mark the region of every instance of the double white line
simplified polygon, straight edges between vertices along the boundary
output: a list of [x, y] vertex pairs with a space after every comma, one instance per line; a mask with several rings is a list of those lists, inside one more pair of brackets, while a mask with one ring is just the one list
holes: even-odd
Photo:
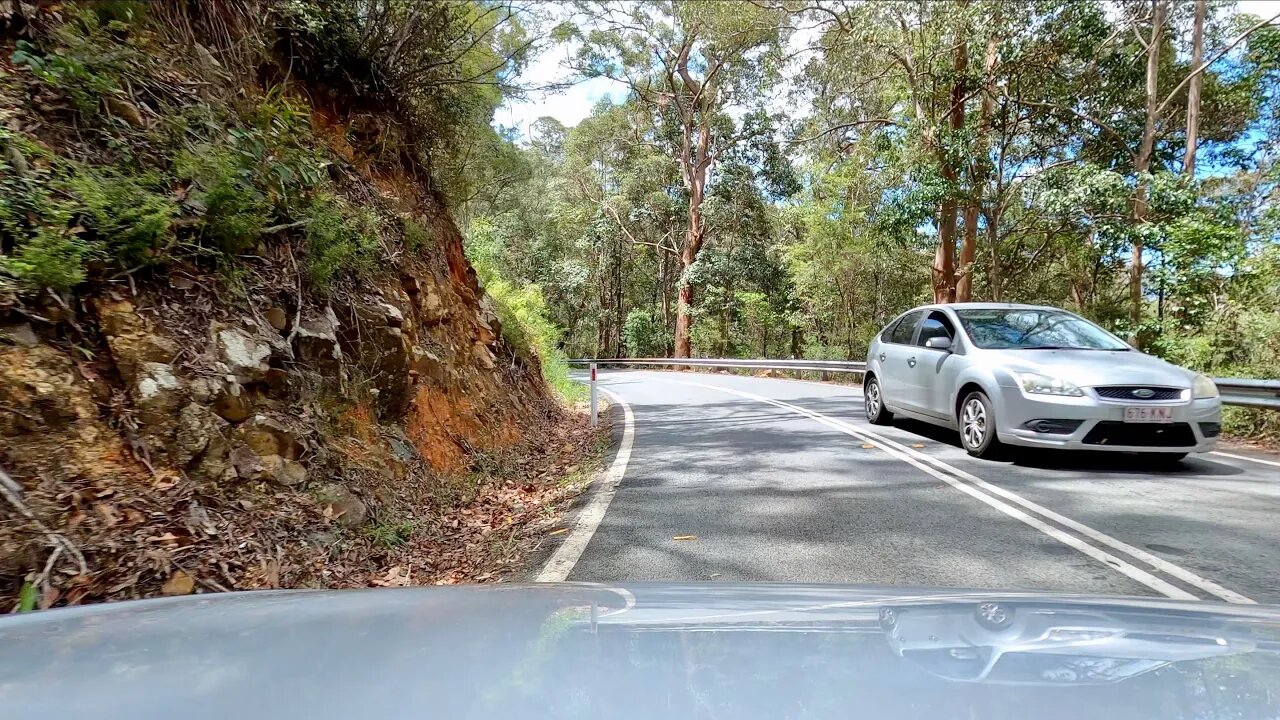
[[1251, 599], [1170, 562], [1062, 515], [926, 454], [918, 452], [880, 434], [792, 404], [747, 392], [695, 382], [682, 383], [759, 401], [806, 417], [879, 448], [891, 456], [909, 464], [976, 499], [1170, 598], [1193, 600], [1201, 598], [1114, 554], [1105, 548], [1122, 553], [1156, 571], [1226, 601], [1236, 603], [1254, 603]]

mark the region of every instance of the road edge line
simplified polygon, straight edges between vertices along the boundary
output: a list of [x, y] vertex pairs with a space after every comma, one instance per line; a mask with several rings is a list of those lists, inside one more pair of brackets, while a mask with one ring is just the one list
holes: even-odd
[[786, 409], [873, 444], [891, 456], [915, 467], [989, 506], [1098, 561], [1110, 568], [1172, 599], [1196, 600], [1200, 598], [1150, 573], [1028, 513], [984, 492], [973, 485], [921, 461], [916, 456], [932, 461], [928, 456], [910, 451], [900, 451], [890, 445], [897, 443], [877, 434], [864, 431], [835, 418], [794, 405], [750, 393], [699, 383], [687, 383], [755, 400]]
[[1270, 466], [1280, 467], [1280, 462], [1223, 452], [1214, 450], [1208, 454], [1240, 460], [1257, 463]]
[[618, 451], [609, 467], [600, 474], [599, 483], [592, 493], [587, 504], [578, 514], [569, 536], [560, 544], [535, 578], [533, 582], [563, 582], [573, 570], [606, 513], [626, 470], [634, 441], [634, 417], [630, 405], [611, 390], [600, 387], [602, 391], [622, 407], [624, 414], [623, 434]]

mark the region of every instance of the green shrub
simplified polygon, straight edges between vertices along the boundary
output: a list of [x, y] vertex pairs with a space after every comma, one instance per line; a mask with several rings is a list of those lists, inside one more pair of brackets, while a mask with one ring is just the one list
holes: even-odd
[[408, 218], [403, 221], [403, 232], [404, 246], [407, 251], [411, 253], [415, 253], [426, 247], [429, 241], [429, 236], [424, 226], [416, 220], [412, 218]]
[[515, 351], [525, 357], [539, 360], [543, 378], [562, 399], [569, 402], [580, 400], [585, 396], [585, 386], [570, 379], [568, 360], [556, 343], [561, 333], [548, 318], [548, 309], [540, 288], [533, 283], [519, 287], [499, 278], [492, 278], [486, 286], [486, 291], [492, 299], [501, 324], [503, 337]]
[[81, 237], [66, 230], [40, 226], [33, 235], [19, 246], [11, 257], [0, 256], [0, 267], [23, 284], [33, 287], [49, 287], [59, 291], [66, 291], [82, 282], [85, 278], [84, 261], [89, 249]]
[[668, 346], [673, 342], [672, 334], [668, 331], [664, 323], [654, 313], [636, 307], [627, 314], [624, 324], [623, 335], [629, 357], [662, 357], [666, 355]]
[[196, 150], [181, 153], [175, 160], [175, 168], [179, 178], [191, 181], [193, 188], [187, 203], [203, 211], [202, 236], [223, 252], [236, 255], [254, 246], [272, 215], [272, 210], [264, 194], [255, 186], [251, 169], [244, 167], [236, 155], [224, 147], [205, 146]]
[[373, 269], [379, 246], [378, 236], [382, 228], [381, 221], [373, 211], [365, 209], [352, 213], [338, 199], [328, 195], [319, 195], [312, 202], [307, 212], [308, 224], [306, 228], [307, 254], [306, 262], [310, 279], [318, 288], [327, 288], [335, 278], [344, 273], [356, 275], [367, 273]]
[[72, 177], [69, 183], [70, 189], [81, 205], [81, 223], [93, 231], [95, 240], [105, 246], [105, 251], [112, 257], [130, 264], [158, 259], [154, 253], [169, 236], [173, 217], [177, 214], [177, 205], [170, 198], [146, 189], [156, 181], [151, 177], [133, 178], [100, 173], [86, 169]]

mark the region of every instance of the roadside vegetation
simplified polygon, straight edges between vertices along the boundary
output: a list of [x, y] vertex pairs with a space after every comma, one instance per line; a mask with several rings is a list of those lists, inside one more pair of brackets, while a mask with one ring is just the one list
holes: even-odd
[[[517, 286], [537, 285], [570, 356], [714, 356], [861, 359], [872, 335], [899, 311], [927, 301], [986, 300], [1050, 304], [1077, 311], [1156, 354], [1215, 376], [1280, 377], [1280, 249], [1275, 199], [1280, 170], [1280, 27], [1277, 20], [1239, 13], [1231, 3], [1079, 0], [1015, 3], [979, 0], [966, 3], [576, 3], [553, 15], [564, 80], [608, 78], [616, 91], [573, 128], [547, 117], [519, 129], [525, 138], [493, 152], [476, 193], [461, 208], [470, 250], [489, 259], [489, 272]], [[1277, 414], [1229, 409], [1226, 427], [1237, 436], [1280, 438]]]

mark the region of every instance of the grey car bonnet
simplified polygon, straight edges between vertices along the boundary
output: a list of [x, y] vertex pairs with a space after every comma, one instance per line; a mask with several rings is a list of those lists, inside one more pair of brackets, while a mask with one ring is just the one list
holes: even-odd
[[[1002, 718], [1275, 717], [1280, 709], [1280, 612], [1272, 608], [1138, 599], [804, 585], [632, 584], [613, 587], [568, 584], [242, 593], [130, 602], [0, 618], [0, 707], [8, 718], [218, 718], [621, 717], [989, 717]], [[1010, 612], [1007, 628], [978, 623], [974, 608], [995, 601]]]

